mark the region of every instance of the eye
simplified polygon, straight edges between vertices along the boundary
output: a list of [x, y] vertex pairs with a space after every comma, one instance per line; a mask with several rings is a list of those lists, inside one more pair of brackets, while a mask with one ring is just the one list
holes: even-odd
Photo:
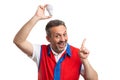
[[59, 35], [54, 36], [57, 38], [58, 38], [61, 36]]
[[64, 37], [68, 36], [67, 35], [67, 33], [63, 34]]

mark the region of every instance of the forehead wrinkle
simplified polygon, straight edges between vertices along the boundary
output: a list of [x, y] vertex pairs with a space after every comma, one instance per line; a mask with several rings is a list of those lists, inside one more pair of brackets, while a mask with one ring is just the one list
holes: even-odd
[[54, 34], [61, 35], [65, 34], [67, 31], [66, 30], [63, 32], [58, 31], [60, 32], [54, 32]]
[[51, 28], [50, 29], [51, 34], [58, 34], [62, 35], [68, 32], [67, 31], [67, 30], [65, 26], [61, 25], [57, 26], [55, 26]]

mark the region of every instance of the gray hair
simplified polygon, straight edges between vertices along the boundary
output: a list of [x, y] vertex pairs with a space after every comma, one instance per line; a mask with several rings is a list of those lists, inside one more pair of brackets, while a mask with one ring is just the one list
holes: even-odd
[[65, 23], [61, 20], [55, 19], [56, 20], [52, 20], [48, 22], [45, 29], [48, 36], [49, 35], [50, 36], [51, 35], [50, 30], [50, 28], [60, 26], [58, 25], [62, 25], [66, 27]]

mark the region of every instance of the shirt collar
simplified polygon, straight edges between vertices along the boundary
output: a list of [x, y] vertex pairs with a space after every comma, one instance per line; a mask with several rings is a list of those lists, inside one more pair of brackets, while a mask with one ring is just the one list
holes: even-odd
[[[63, 50], [60, 54], [65, 52], [66, 50], [66, 54], [69, 56], [71, 56], [71, 51], [70, 46], [71, 45], [67, 44], [64, 50], [64, 52]], [[48, 47], [48, 54], [49, 56], [51, 51], [54, 52], [52, 53], [56, 55], [57, 53], [52, 49], [50, 45]]]
[[67, 44], [66, 52], [68, 56], [71, 56], [71, 51], [70, 46], [71, 45]]

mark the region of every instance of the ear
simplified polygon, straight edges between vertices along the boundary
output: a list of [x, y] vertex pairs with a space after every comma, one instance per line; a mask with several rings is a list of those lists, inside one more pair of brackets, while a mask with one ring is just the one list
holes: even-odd
[[50, 36], [47, 35], [46, 38], [49, 43], [50, 41]]

